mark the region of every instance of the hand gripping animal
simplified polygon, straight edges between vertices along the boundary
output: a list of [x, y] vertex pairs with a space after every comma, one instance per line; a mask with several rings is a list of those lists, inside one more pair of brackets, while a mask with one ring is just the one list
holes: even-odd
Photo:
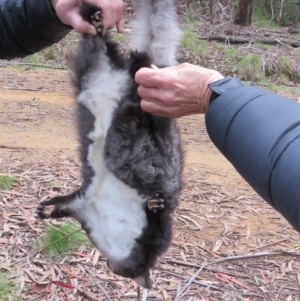
[[79, 222], [92, 242], [107, 259], [107, 265], [116, 274], [134, 279], [138, 284], [146, 288], [151, 288], [150, 270], [154, 268], [157, 258], [167, 250], [171, 242], [172, 234], [172, 213], [177, 205], [181, 186], [182, 156], [180, 140], [175, 121], [169, 118], [157, 117], [141, 110], [140, 105], [141, 100], [137, 93], [137, 85], [134, 80], [135, 73], [142, 67], [149, 67], [153, 64], [161, 67], [175, 64], [175, 54], [180, 34], [176, 21], [176, 10], [173, 0], [137, 0], [133, 2], [137, 16], [132, 25], [133, 31], [131, 46], [133, 50], [127, 58], [120, 50], [109, 34], [102, 38], [101, 31], [103, 27], [101, 9], [90, 5], [82, 5], [81, 14], [85, 20], [92, 22], [99, 33], [97, 36], [84, 35], [73, 60], [74, 85], [76, 93], [82, 181], [81, 188], [68, 195], [55, 197], [39, 204], [37, 211], [39, 218], [53, 218], [72, 217]]

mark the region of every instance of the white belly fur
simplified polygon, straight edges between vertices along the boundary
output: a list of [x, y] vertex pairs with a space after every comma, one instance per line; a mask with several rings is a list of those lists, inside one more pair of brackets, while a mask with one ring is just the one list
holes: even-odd
[[89, 236], [93, 242], [102, 254], [112, 259], [121, 260], [127, 257], [131, 251], [136, 239], [141, 235], [143, 229], [146, 225], [146, 214], [142, 207], [145, 200], [138, 196], [136, 192], [116, 178], [112, 173], [107, 172], [102, 181], [97, 183], [97, 177], [95, 177], [93, 182], [87, 193], [87, 197], [84, 201], [84, 209], [88, 226], [92, 230]]
[[103, 255], [113, 259], [122, 260], [128, 256], [135, 242], [135, 239], [141, 235], [143, 229], [147, 223], [145, 212], [143, 208], [143, 204], [146, 200], [140, 197], [135, 190], [131, 188], [116, 178], [105, 166], [104, 161], [103, 153], [106, 134], [111, 123], [113, 110], [120, 99], [122, 91], [126, 85], [128, 80], [128, 72], [111, 70], [107, 59], [104, 55], [99, 58], [101, 62], [101, 72], [95, 72], [89, 75], [87, 79], [86, 85], [88, 89], [84, 91], [78, 96], [77, 101], [85, 105], [93, 114], [96, 118], [93, 131], [87, 136], [95, 142], [89, 146], [88, 159], [95, 173], [91, 184], [86, 191], [85, 197], [75, 201], [72, 207], [76, 207], [81, 216], [86, 222], [91, 231], [89, 235], [92, 241]]

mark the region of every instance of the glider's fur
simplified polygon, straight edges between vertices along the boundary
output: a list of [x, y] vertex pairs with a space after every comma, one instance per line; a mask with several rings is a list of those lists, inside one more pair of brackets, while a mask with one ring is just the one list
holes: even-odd
[[[152, 64], [160, 65], [173, 65], [175, 61], [175, 53], [179, 37], [174, 4], [172, 0], [135, 0], [137, 18], [133, 26], [134, 30], [133, 46], [136, 50], [131, 52], [129, 58], [125, 58], [108, 34], [104, 37], [84, 35], [76, 55], [73, 60], [74, 83], [77, 91], [78, 117], [78, 128], [80, 136], [80, 157], [82, 164], [82, 187], [68, 196], [59, 196], [41, 203], [38, 209], [38, 215], [42, 218], [72, 217], [79, 221], [93, 243], [108, 260], [108, 267], [117, 274], [135, 279], [140, 285], [147, 288], [151, 287], [149, 271], [154, 267], [157, 257], [167, 250], [171, 242], [172, 232], [171, 215], [177, 204], [181, 186], [182, 154], [175, 121], [169, 118], [156, 117], [140, 109], [140, 98], [137, 93], [137, 85], [134, 80], [135, 73], [142, 67], [148, 67]], [[84, 6], [81, 13], [86, 20], [90, 20], [101, 31], [101, 14], [98, 9], [92, 6]]]

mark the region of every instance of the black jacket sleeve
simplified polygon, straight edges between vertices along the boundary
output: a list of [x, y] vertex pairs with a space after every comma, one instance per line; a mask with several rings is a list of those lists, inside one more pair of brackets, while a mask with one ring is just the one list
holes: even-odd
[[258, 194], [285, 217], [296, 230], [300, 233], [300, 105], [279, 95], [273, 94], [256, 87], [241, 85], [222, 91], [218, 97], [212, 102], [206, 114], [206, 124], [208, 133], [212, 141], [243, 177], [254, 189]]
[[0, 59], [10, 59], [18, 57], [23, 57], [34, 53], [45, 48], [62, 39], [71, 29], [71, 27], [64, 25], [57, 17], [48, 0], [0, 0]]

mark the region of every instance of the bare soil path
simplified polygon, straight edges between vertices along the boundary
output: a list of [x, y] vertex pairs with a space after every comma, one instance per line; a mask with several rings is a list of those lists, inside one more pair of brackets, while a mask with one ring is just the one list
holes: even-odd
[[[187, 293], [181, 300], [300, 300], [300, 256], [285, 254], [276, 256], [270, 252], [280, 251], [297, 252], [296, 244], [300, 241], [300, 237], [282, 217], [260, 199], [212, 144], [207, 136], [203, 116], [192, 116], [178, 120], [185, 152], [184, 188], [181, 198], [181, 204], [175, 215], [175, 229], [174, 242], [168, 253], [161, 259], [157, 269], [154, 273], [154, 289], [149, 293], [148, 300], [175, 300], [189, 279], [194, 275], [198, 268], [192, 265], [200, 267], [206, 262], [226, 257], [226, 261], [209, 265], [195, 278], [198, 282], [190, 285]], [[18, 68], [0, 68], [0, 125], [1, 129], [0, 148], [0, 173], [9, 173], [20, 177], [19, 187], [10, 192], [0, 192], [0, 205], [2, 212], [0, 219], [0, 230], [6, 240], [0, 241], [0, 263], [12, 264], [32, 251], [31, 246], [40, 235], [44, 223], [34, 218], [34, 208], [39, 201], [49, 195], [49, 189], [45, 190], [40, 179], [47, 177], [52, 181], [60, 174], [65, 172], [74, 176], [78, 175], [76, 130], [74, 105], [68, 72], [51, 70]], [[24, 283], [29, 287], [40, 280], [54, 279], [75, 284], [100, 297], [88, 296], [80, 290], [70, 290], [57, 286], [49, 291], [39, 291], [35, 289], [22, 291], [22, 300], [105, 300], [105, 296], [90, 279], [90, 275], [86, 270], [93, 271], [112, 301], [116, 299], [117, 294], [125, 300], [137, 300], [137, 293], [128, 281], [113, 275], [106, 269], [101, 256], [95, 261], [95, 250], [87, 248], [80, 252], [88, 255], [83, 262], [75, 253], [71, 264], [69, 259], [64, 262], [49, 262], [44, 255], [34, 254], [25, 260], [21, 269], [28, 270], [23, 276]], [[62, 193], [76, 185], [69, 176], [59, 180], [62, 186], [60, 191], [51, 190], [51, 194]], [[267, 255], [255, 258], [230, 258], [234, 256], [245, 256], [266, 252]], [[26, 210], [26, 219], [9, 217], [8, 212], [19, 216]], [[79, 269], [77, 274], [70, 274], [70, 268]], [[26, 173], [33, 176], [25, 178]], [[43, 262], [36, 263], [37, 258]], [[48, 277], [42, 278], [48, 273]]]

